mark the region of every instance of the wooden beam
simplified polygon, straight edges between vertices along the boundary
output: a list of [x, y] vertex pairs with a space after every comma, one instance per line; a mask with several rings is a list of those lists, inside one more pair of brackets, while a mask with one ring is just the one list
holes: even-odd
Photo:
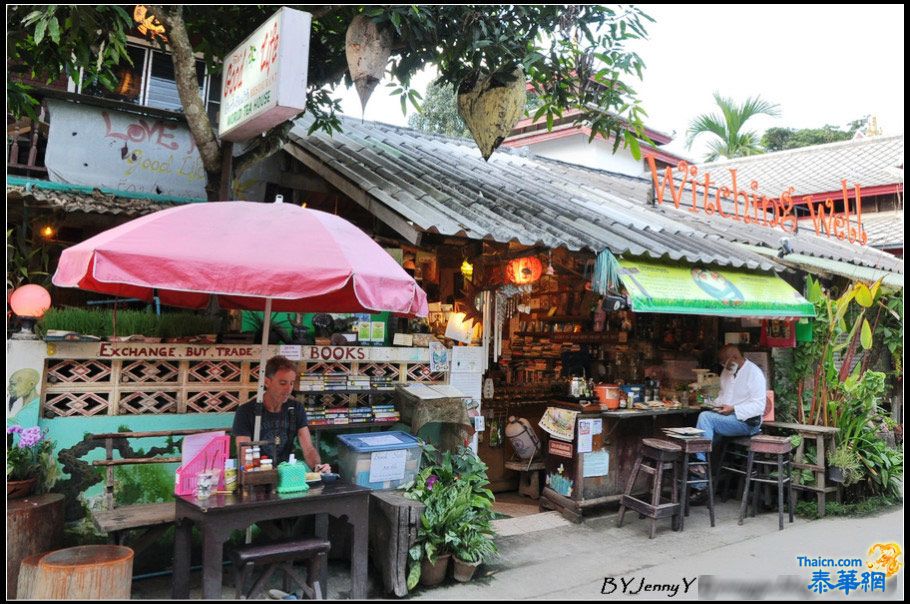
[[322, 193], [329, 193], [330, 189], [324, 179], [310, 174], [281, 173], [276, 184], [280, 186], [297, 190]]
[[299, 146], [295, 144], [285, 145], [285, 150], [326, 181], [378, 218], [397, 232], [406, 240], [413, 245], [419, 245], [422, 231], [399, 214], [390, 209], [357, 186], [335, 172], [316, 157], [305, 151]]

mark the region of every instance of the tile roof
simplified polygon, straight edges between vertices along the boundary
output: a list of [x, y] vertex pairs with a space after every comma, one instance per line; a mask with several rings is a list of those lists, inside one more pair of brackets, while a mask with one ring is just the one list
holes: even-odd
[[7, 185], [7, 203], [20, 202], [32, 207], [62, 210], [68, 212], [79, 212], [118, 215], [126, 217], [137, 217], [181, 204], [139, 199], [131, 199], [103, 193], [97, 190], [90, 193], [63, 191], [33, 187], [28, 189], [24, 186]]
[[651, 185], [647, 180], [604, 172], [537, 157], [530, 159], [512, 150], [499, 150], [485, 163], [472, 141], [431, 135], [405, 128], [343, 117], [343, 131], [330, 136], [321, 131], [308, 136], [309, 117], [299, 119], [285, 149], [338, 187], [354, 187], [369, 195], [372, 208], [376, 201], [422, 231], [479, 239], [595, 251], [608, 249], [617, 254], [766, 270], [780, 269], [779, 265], [765, 257], [737, 247], [717, 236], [643, 204]]
[[706, 163], [697, 165], [700, 172], [709, 171], [716, 186], [728, 186], [732, 183], [728, 168], [736, 169], [738, 183], [758, 181], [762, 192], [770, 198], [776, 198], [789, 187], [795, 187], [795, 195], [840, 191], [842, 179], [847, 179], [850, 188], [854, 183], [866, 187], [897, 184], [903, 189], [904, 135], [871, 137]]

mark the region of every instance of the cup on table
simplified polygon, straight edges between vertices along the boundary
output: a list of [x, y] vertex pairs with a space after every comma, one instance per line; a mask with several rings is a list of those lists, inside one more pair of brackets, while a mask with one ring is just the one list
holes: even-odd
[[197, 474], [196, 489], [195, 494], [197, 499], [206, 499], [210, 497], [213, 492], [217, 489], [219, 478], [219, 470], [206, 470]]

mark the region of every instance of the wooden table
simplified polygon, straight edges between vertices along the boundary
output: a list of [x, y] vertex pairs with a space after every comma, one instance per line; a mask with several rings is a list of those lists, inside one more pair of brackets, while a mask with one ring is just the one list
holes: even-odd
[[[577, 404], [556, 400], [551, 405], [581, 412], [576, 420], [601, 420], [601, 431], [592, 435], [591, 452], [596, 455], [605, 452], [609, 458], [606, 474], [598, 475], [585, 471], [586, 456], [591, 454], [579, 452], [579, 429], [576, 421], [575, 440], [571, 443], [548, 439], [544, 455], [548, 485], [542, 489], [540, 504], [542, 508], [555, 509], [572, 522], [581, 522], [585, 512], [592, 508], [619, 501], [625, 491], [641, 446], [641, 439], [645, 437], [666, 438], [661, 429], [667, 427], [678, 427], [693, 423], [700, 409], [685, 407], [673, 409], [662, 408], [645, 410], [629, 409], [602, 411], [592, 406], [581, 407]], [[572, 493], [558, 492], [552, 485], [554, 474], [560, 474], [572, 483]], [[642, 473], [633, 490], [636, 494], [647, 489], [647, 475]]]
[[[817, 504], [819, 517], [825, 517], [826, 498], [828, 493], [836, 493], [837, 501], [841, 500], [841, 491], [839, 486], [827, 486], [826, 479], [826, 455], [835, 451], [835, 438], [838, 428], [832, 427], [770, 421], [762, 423], [763, 427], [772, 428], [794, 432], [801, 435], [803, 439], [797, 448], [792, 464], [794, 468], [811, 470], [815, 476], [815, 485], [805, 485], [793, 483], [793, 489], [816, 492]], [[809, 464], [806, 461], [804, 449], [805, 441], [812, 438], [816, 439], [816, 464]]]
[[[316, 515], [316, 537], [327, 538], [328, 528], [328, 516], [343, 517], [352, 525], [351, 560], [352, 599], [366, 598], [367, 578], [367, 554], [369, 531], [369, 489], [340, 480], [310, 488], [308, 492], [284, 495], [259, 492], [249, 496], [219, 494], [201, 501], [192, 496], [176, 496], [176, 529], [175, 541], [173, 598], [186, 600], [189, 596], [190, 542], [192, 524], [200, 528], [203, 540], [203, 598], [216, 599], [222, 596], [223, 547], [233, 530], [242, 530], [257, 522], [310, 515]], [[327, 576], [327, 565], [323, 564], [320, 582], [325, 587]]]

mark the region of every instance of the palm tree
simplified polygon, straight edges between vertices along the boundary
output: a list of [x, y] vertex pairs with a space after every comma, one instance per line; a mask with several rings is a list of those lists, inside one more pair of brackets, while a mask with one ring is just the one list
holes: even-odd
[[722, 116], [703, 114], [693, 119], [687, 131], [687, 148], [691, 148], [694, 139], [702, 133], [709, 133], [718, 137], [709, 143], [709, 152], [705, 158], [706, 161], [713, 161], [722, 156], [729, 158], [757, 154], [763, 151], [759, 143], [759, 138], [754, 132], [741, 132], [746, 121], [756, 115], [764, 114], [775, 117], [779, 115], [778, 105], [762, 100], [759, 96], [748, 98], [742, 106], [738, 106], [732, 99], [722, 97], [718, 92], [714, 92], [713, 96], [722, 113]]

